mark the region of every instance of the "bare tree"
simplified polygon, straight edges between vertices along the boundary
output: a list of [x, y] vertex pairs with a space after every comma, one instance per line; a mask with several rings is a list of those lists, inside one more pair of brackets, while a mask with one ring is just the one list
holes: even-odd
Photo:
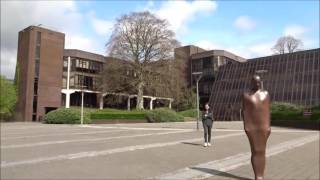
[[158, 18], [154, 15], [147, 11], [145, 12], [133, 12], [128, 15], [124, 15], [117, 19], [113, 32], [109, 41], [107, 44], [107, 49], [110, 56], [126, 61], [126, 64], [121, 71], [122, 71], [123, 76], [119, 76], [118, 78], [124, 77], [120, 83], [123, 85], [119, 87], [118, 91], [122, 88], [130, 88], [136, 90], [137, 96], [137, 109], [143, 109], [143, 100], [144, 88], [151, 82], [155, 83], [155, 77], [160, 78], [167, 73], [159, 70], [155, 70], [156, 62], [159, 61], [165, 61], [173, 58], [173, 49], [179, 45], [178, 40], [175, 40], [175, 35], [173, 31], [169, 30], [167, 21]]
[[300, 50], [299, 47], [300, 49], [303, 45], [302, 41], [293, 37], [294, 36], [283, 36], [278, 39], [276, 44], [273, 46], [272, 50], [277, 54], [291, 53], [296, 51]]

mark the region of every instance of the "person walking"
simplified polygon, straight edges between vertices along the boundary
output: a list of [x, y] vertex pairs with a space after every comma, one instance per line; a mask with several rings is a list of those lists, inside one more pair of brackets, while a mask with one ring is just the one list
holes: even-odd
[[204, 147], [211, 146], [211, 131], [213, 123], [213, 115], [210, 109], [209, 103], [206, 103], [204, 107], [204, 110], [202, 114], [202, 120], [204, 131]]

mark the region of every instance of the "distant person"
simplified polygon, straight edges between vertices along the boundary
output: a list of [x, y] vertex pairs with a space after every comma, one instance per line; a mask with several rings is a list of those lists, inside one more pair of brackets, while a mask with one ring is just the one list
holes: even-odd
[[211, 132], [213, 121], [213, 115], [210, 109], [210, 107], [208, 103], [206, 103], [204, 107], [204, 110], [202, 114], [202, 120], [204, 131], [204, 147], [211, 146]]

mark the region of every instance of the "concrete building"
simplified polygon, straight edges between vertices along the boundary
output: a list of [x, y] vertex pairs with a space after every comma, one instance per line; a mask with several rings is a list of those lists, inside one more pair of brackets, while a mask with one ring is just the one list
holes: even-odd
[[207, 51], [203, 49], [196, 46], [190, 45], [191, 46], [186, 46], [175, 49], [175, 59], [182, 59], [186, 62], [185, 69], [185, 77], [189, 87], [191, 88], [196, 86], [196, 80], [198, 77], [192, 73], [198, 72], [202, 72], [201, 78], [199, 82], [199, 86], [200, 106], [201, 107], [207, 102], [209, 102], [209, 100], [213, 84], [215, 82], [216, 76], [219, 70], [220, 66], [232, 64], [238, 64], [246, 61], [246, 59], [224, 50], [213, 50]]
[[63, 57], [65, 36], [63, 33], [57, 32], [39, 27], [31, 26], [19, 32], [18, 43], [17, 57], [18, 89], [18, 101], [16, 106], [17, 110], [17, 117], [23, 121], [37, 120], [44, 114], [52, 109], [54, 109], [61, 106], [61, 93], [62, 85], [61, 78], [63, 61], [61, 61]]
[[83, 91], [86, 93], [84, 101], [86, 107], [97, 107], [100, 99], [100, 93], [101, 75], [105, 61], [106, 60], [104, 56], [100, 55], [79, 50], [71, 49], [64, 49], [63, 65], [62, 84], [62, 88], [61, 92], [63, 93], [62, 98], [62, 105], [68, 108], [71, 106], [81, 106], [81, 92]]
[[249, 59], [244, 63], [225, 65], [220, 67], [211, 90], [210, 104], [214, 110], [214, 116], [220, 120], [240, 120], [241, 96], [244, 92], [249, 90], [250, 84], [250, 80], [255, 73], [261, 76], [263, 81], [263, 88], [268, 90], [272, 102], [286, 102], [300, 105], [306, 108], [309, 108], [320, 105], [320, 48], [284, 54]]
[[[130, 94], [107, 92], [103, 92], [101, 88], [102, 72], [107, 61], [116, 60], [113, 58], [76, 49], [64, 49], [65, 36], [63, 33], [57, 32], [44, 28], [36, 26], [31, 26], [19, 32], [17, 59], [16, 78], [18, 78], [18, 100], [16, 108], [16, 119], [20, 121], [41, 121], [43, 116], [48, 112], [63, 106], [67, 108], [71, 106], [80, 106], [83, 92], [84, 106], [89, 107], [103, 108], [105, 96], [119, 96], [127, 98], [127, 105], [129, 110], [138, 95]], [[171, 108], [172, 98], [158, 96], [163, 94], [152, 94], [152, 92], [147, 92], [144, 96], [146, 106], [152, 109], [158, 100], [166, 101], [168, 106]]]
[[[189, 88], [194, 88], [197, 77], [193, 75], [196, 71], [203, 73], [199, 82], [200, 106], [209, 101], [214, 110], [216, 118], [220, 120], [239, 120], [240, 96], [243, 91], [247, 89], [249, 78], [255, 73], [263, 73], [264, 87], [269, 90], [273, 101], [290, 102], [308, 107], [320, 104], [319, 92], [320, 82], [319, 54], [320, 49], [316, 49], [281, 55], [270, 56], [251, 59], [245, 59], [230, 52], [222, 50], [212, 50], [208, 51], [192, 45], [174, 49], [174, 59], [184, 61], [181, 74]], [[31, 26], [19, 32], [16, 75], [18, 86], [17, 119], [24, 121], [40, 121], [45, 113], [60, 107], [80, 106], [82, 91], [84, 95], [84, 106], [89, 107], [98, 107], [102, 109], [105, 103], [104, 98], [108, 96], [120, 96], [127, 100], [121, 104], [129, 109], [134, 103], [133, 99], [138, 95], [121, 93], [103, 92], [101, 86], [103, 68], [114, 58], [75, 49], [64, 49], [65, 34], [36, 26]], [[149, 89], [145, 91], [145, 106], [150, 108], [157, 107], [155, 102], [163, 100], [170, 108], [173, 99], [165, 96], [168, 89], [164, 88], [161, 92], [156, 93]], [[154, 66], [158, 68], [162, 65], [155, 61]], [[126, 74], [131, 74], [124, 69]], [[167, 71], [165, 68], [161, 70]]]

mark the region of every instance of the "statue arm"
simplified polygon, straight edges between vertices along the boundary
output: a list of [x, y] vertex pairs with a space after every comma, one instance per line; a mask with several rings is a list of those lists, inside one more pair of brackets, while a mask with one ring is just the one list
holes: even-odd
[[240, 117], [243, 122], [244, 120], [244, 107], [245, 109], [244, 102], [244, 93], [241, 97], [241, 102], [240, 113]]

